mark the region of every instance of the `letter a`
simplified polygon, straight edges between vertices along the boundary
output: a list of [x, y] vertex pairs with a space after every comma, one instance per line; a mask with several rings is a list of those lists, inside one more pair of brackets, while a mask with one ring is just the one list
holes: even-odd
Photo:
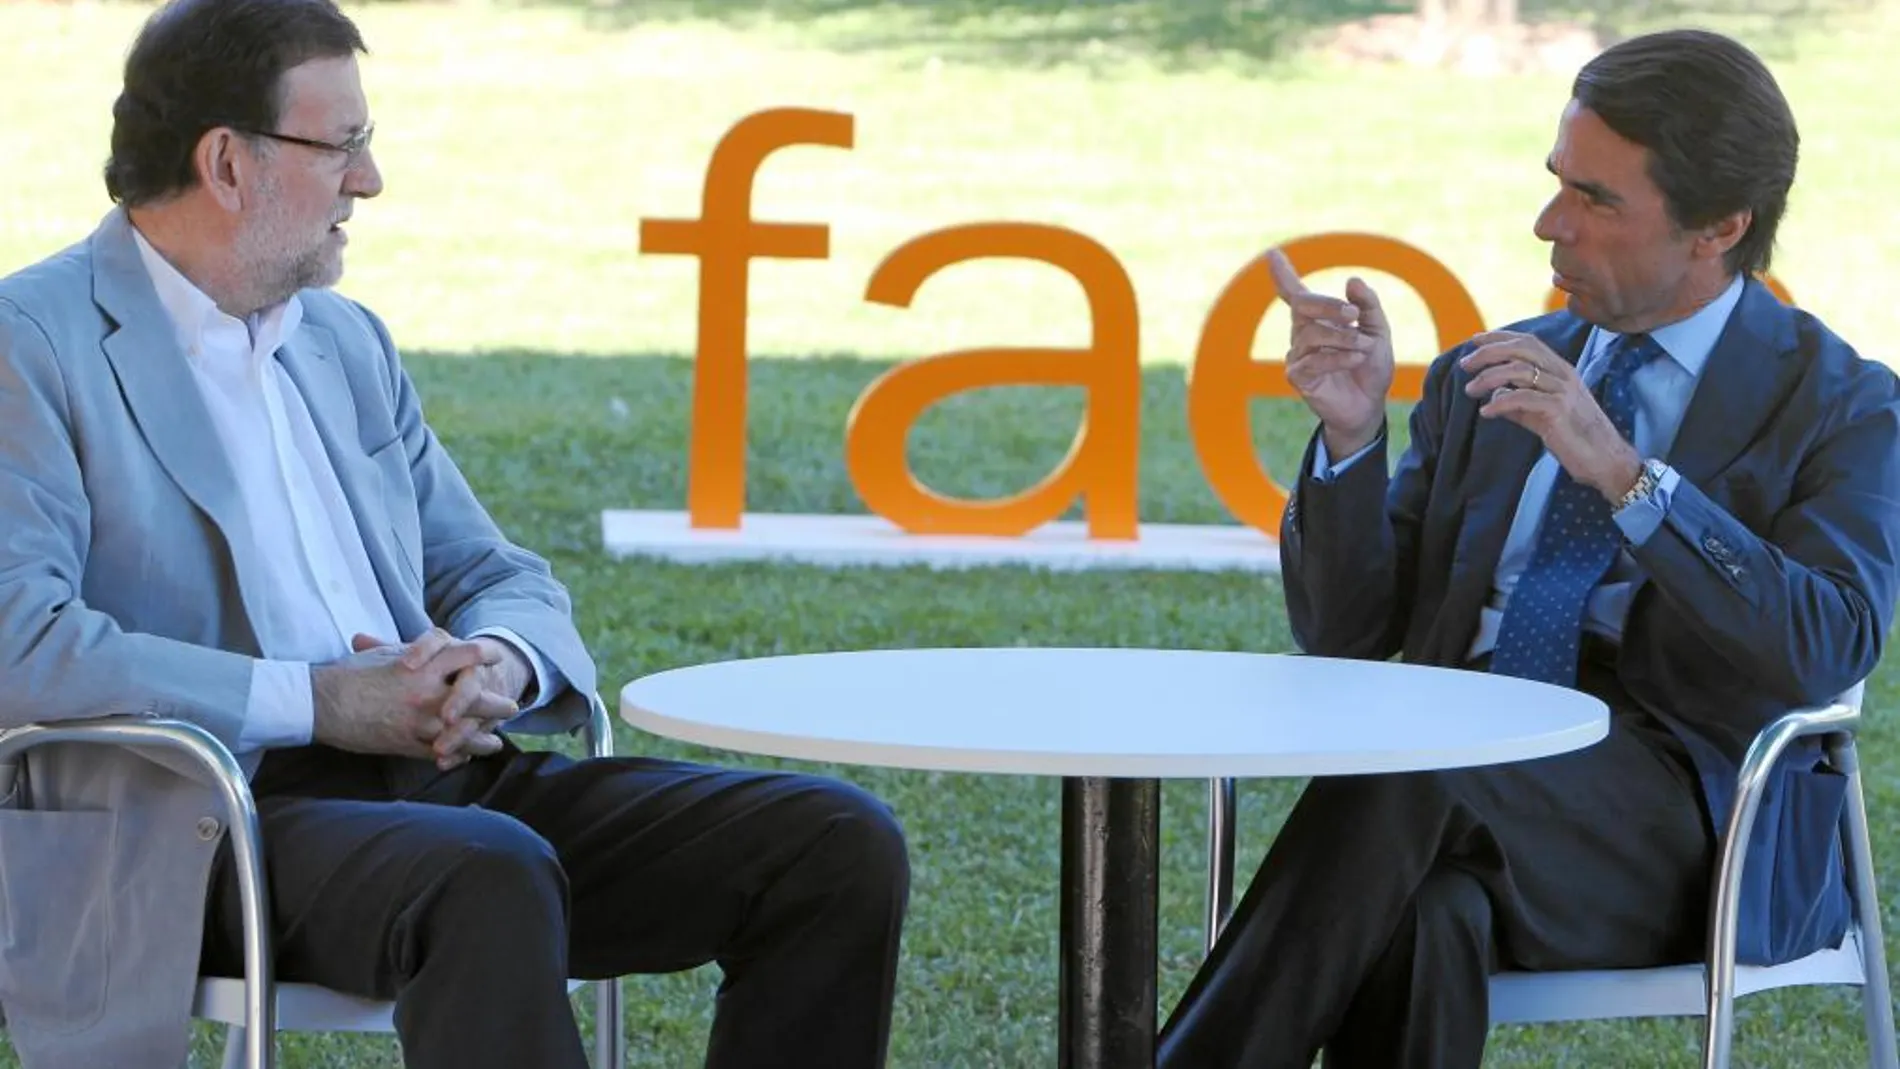
[[[1136, 538], [1140, 380], [1137, 304], [1132, 282], [1111, 252], [1083, 234], [1049, 225], [984, 222], [922, 234], [893, 251], [871, 276], [866, 300], [906, 307], [923, 281], [949, 265], [989, 256], [1037, 260], [1065, 270], [1082, 286], [1090, 310], [1091, 344], [1085, 348], [995, 348], [937, 354], [893, 369], [871, 384], [852, 408], [846, 432], [846, 469], [868, 508], [912, 534], [964, 534], [1017, 537], [1060, 515], [1079, 494], [1086, 497], [1085, 511], [1090, 538]], [[927, 407], [948, 395], [986, 385], [1081, 384], [1089, 397], [1082, 424], [1064, 461], [1040, 483], [1008, 499], [977, 501], [951, 499], [922, 485], [908, 468], [906, 446], [908, 429]]]

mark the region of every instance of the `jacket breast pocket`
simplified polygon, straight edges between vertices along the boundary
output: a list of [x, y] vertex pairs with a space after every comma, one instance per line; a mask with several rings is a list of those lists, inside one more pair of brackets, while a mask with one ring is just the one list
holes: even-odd
[[9, 1026], [23, 1034], [61, 1035], [82, 1030], [97, 1022], [105, 1006], [112, 940], [112, 860], [115, 852], [117, 816], [112, 811], [65, 811], [0, 809], [0, 1004], [5, 1004]]

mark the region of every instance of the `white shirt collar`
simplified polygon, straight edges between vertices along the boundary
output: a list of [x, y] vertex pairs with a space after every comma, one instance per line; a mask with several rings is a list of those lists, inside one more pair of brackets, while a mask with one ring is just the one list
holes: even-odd
[[[1657, 328], [1649, 333], [1677, 365], [1694, 378], [1698, 378], [1740, 298], [1745, 280], [1739, 272], [1723, 293], [1687, 318]], [[1618, 333], [1597, 327], [1596, 351], [1602, 351], [1619, 337]]]
[[219, 309], [216, 302], [195, 285], [150, 244], [136, 226], [131, 228], [141, 258], [153, 283], [159, 301], [171, 321], [179, 345], [193, 362], [213, 361], [220, 350], [227, 351], [238, 336], [246, 340], [241, 347], [252, 363], [269, 356], [301, 325], [302, 305], [298, 295], [240, 321]]

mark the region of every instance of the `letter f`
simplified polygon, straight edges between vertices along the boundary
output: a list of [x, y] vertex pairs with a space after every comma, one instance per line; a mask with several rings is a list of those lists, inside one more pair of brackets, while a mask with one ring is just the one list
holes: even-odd
[[688, 512], [693, 527], [738, 528], [744, 508], [749, 260], [758, 257], [827, 259], [829, 252], [829, 227], [823, 224], [754, 221], [750, 214], [753, 179], [766, 156], [792, 143], [853, 147], [853, 117], [847, 113], [802, 109], [771, 109], [742, 118], [717, 144], [707, 169], [700, 219], [642, 219], [640, 231], [640, 252], [696, 256], [700, 260], [697, 346], [689, 450]]

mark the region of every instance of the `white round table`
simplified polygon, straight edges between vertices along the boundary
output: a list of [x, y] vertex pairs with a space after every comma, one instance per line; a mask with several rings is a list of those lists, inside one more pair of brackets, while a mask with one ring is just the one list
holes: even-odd
[[1584, 748], [1608, 734], [1608, 708], [1602, 701], [1569, 689], [1486, 673], [1394, 663], [1217, 651], [1014, 647], [858, 651], [725, 661], [663, 671], [628, 683], [621, 692], [622, 718], [642, 730], [707, 747], [797, 759], [901, 768], [1063, 776], [1061, 1065], [1089, 1069], [1152, 1064], [1155, 1023], [1159, 779], [1342, 775], [1449, 768], [1532, 759]]

